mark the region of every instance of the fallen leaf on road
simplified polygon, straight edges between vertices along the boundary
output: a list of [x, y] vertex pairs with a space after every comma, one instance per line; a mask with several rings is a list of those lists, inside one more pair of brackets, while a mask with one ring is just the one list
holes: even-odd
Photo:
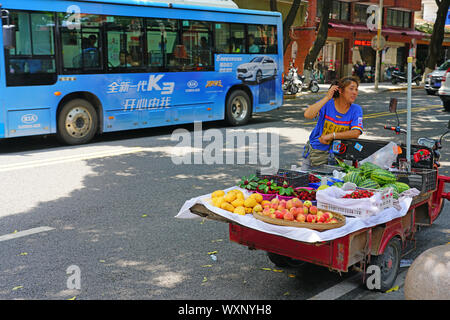
[[393, 292], [394, 291], [398, 291], [399, 290], [399, 286], [398, 285], [386, 291], [385, 293]]
[[23, 286], [17, 286], [12, 289], [13, 291], [23, 288]]
[[24, 256], [29, 254], [27, 252], [23, 252], [18, 255], [20, 256]]
[[207, 277], [204, 277], [202, 281], [203, 283], [206, 282], [207, 282]]
[[212, 251], [207, 253], [209, 254], [207, 255], [216, 254], [217, 254], [217, 251]]
[[292, 274], [289, 274], [288, 277], [293, 278], [297, 277], [296, 276]]
[[76, 300], [76, 296], [73, 297], [66, 300]]
[[284, 270], [276, 269], [271, 270], [274, 272], [281, 272], [279, 273], [284, 272]]
[[269, 268], [260, 268], [263, 270], [267, 271], [271, 271], [273, 269]]
[[143, 214], [142, 216], [143, 218], [147, 217], [147, 214]]
[[210, 241], [213, 243], [217, 242], [221, 242], [224, 240], [222, 239], [218, 239]]
[[208, 267], [212, 267], [212, 265], [202, 265], [201, 267], [207, 268]]

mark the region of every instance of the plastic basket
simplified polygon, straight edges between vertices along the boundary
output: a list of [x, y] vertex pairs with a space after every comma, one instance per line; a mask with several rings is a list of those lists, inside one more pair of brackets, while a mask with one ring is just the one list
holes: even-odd
[[411, 172], [407, 172], [393, 171], [392, 173], [397, 177], [397, 181], [402, 182], [408, 184], [410, 188], [415, 188], [422, 193], [426, 193], [435, 190], [437, 186], [437, 170], [433, 169], [415, 169], [413, 168]]
[[260, 179], [264, 179], [273, 180], [278, 184], [276, 185], [281, 185], [285, 181], [294, 188], [308, 186], [309, 180], [309, 173], [303, 172], [294, 171], [285, 169], [279, 169], [276, 174], [272, 175], [265, 175], [261, 173], [261, 169], [258, 168], [256, 171], [256, 176]]
[[[394, 201], [392, 192], [388, 191], [391, 189], [386, 190], [382, 190], [361, 188], [357, 188], [371, 191], [375, 193], [381, 193], [381, 201], [374, 204], [377, 210], [373, 211], [367, 209], [361, 208], [350, 208], [336, 205], [326, 201], [327, 200], [317, 200], [317, 208], [322, 210], [333, 211], [341, 214], [347, 216], [353, 217], [366, 218], [371, 216], [385, 209], [393, 206]], [[361, 198], [357, 200], [362, 200]]]

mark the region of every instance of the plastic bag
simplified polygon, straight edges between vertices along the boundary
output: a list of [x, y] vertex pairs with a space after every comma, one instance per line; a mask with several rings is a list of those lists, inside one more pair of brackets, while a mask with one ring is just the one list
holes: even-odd
[[399, 153], [399, 148], [397, 144], [393, 142], [389, 142], [388, 144], [377, 151], [370, 156], [361, 161], [360, 160], [360, 165], [366, 162], [372, 163], [384, 169], [389, 169], [396, 160]]

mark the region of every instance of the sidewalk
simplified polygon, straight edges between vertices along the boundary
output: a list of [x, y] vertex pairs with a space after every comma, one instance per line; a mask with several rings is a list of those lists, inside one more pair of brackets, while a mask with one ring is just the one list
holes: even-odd
[[[381, 82], [378, 86], [378, 91], [375, 92], [374, 83], [359, 83], [359, 93], [365, 93], [365, 94], [386, 92], [397, 91], [407, 91], [407, 83], [400, 83], [395, 85], [390, 82]], [[284, 95], [284, 99], [294, 99], [300, 97], [312, 95], [314, 94], [309, 91], [305, 91], [292, 95]], [[331, 84], [319, 84], [320, 88], [318, 94], [325, 94], [328, 90]], [[411, 89], [424, 89], [424, 85], [419, 85], [413, 84]]]

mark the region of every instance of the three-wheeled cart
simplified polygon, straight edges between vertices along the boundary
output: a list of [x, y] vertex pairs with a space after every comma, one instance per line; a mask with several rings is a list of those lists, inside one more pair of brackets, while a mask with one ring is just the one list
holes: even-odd
[[282, 236], [254, 229], [226, 219], [212, 212], [199, 203], [191, 206], [190, 211], [200, 216], [222, 221], [229, 223], [229, 239], [251, 249], [263, 250], [267, 252], [270, 260], [278, 267], [295, 266], [304, 261], [326, 267], [337, 272], [348, 272], [353, 265], [365, 275], [365, 271], [369, 265], [375, 265], [380, 268], [381, 278], [379, 291], [385, 291], [391, 288], [397, 276], [399, 270], [401, 257], [415, 248], [415, 235], [418, 230], [418, 226], [428, 226], [432, 224], [442, 211], [444, 199], [450, 199], [450, 193], [444, 193], [444, 184], [450, 181], [450, 177], [442, 176], [437, 176], [435, 188], [427, 192], [414, 197], [406, 215], [392, 220], [382, 224], [362, 229], [332, 240], [312, 243], [299, 241]]

